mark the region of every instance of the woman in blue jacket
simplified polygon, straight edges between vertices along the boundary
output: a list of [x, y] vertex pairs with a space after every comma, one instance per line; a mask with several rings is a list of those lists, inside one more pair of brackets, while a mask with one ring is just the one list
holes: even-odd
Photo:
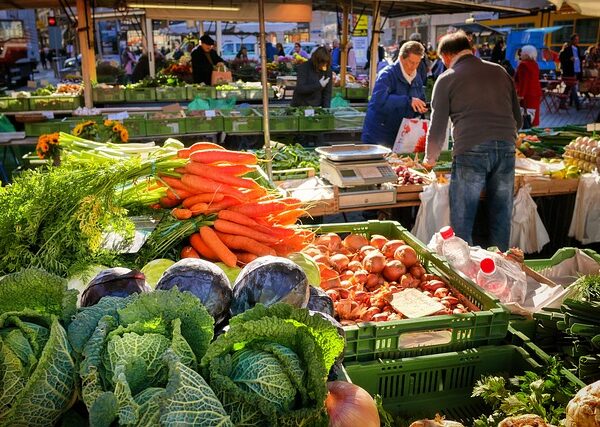
[[378, 74], [367, 110], [362, 133], [362, 141], [366, 143], [384, 145], [391, 148], [394, 143], [403, 118], [414, 118], [426, 111], [425, 96], [422, 82], [417, 71], [424, 53], [424, 48], [420, 43], [412, 41], [406, 43], [401, 47], [398, 61], [386, 67]]

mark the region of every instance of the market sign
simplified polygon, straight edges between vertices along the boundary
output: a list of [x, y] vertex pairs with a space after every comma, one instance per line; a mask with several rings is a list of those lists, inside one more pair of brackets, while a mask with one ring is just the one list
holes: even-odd
[[353, 15], [353, 26], [354, 30], [353, 32], [353, 36], [358, 37], [364, 37], [368, 36], [368, 16], [364, 15]]

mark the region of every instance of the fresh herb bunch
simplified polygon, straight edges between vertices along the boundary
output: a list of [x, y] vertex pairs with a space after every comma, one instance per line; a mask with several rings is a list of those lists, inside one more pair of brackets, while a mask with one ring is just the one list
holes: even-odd
[[[272, 170], [282, 170], [298, 168], [305, 168], [310, 167], [314, 168], [317, 173], [319, 172], [319, 156], [314, 150], [310, 150], [297, 143], [288, 145], [277, 143], [272, 147]], [[263, 159], [267, 158], [263, 149], [257, 151], [258, 158]]]
[[568, 296], [569, 298], [590, 303], [600, 301], [600, 274], [593, 274], [580, 277], [577, 281], [572, 284]]
[[474, 422], [474, 427], [494, 427], [505, 418], [511, 416], [530, 414], [538, 415], [551, 424], [558, 425], [565, 416], [565, 407], [577, 391], [577, 387], [566, 378], [562, 372], [563, 365], [553, 357], [544, 371], [539, 374], [531, 371], [526, 371], [524, 375], [514, 377], [507, 381], [504, 377], [496, 376], [487, 376], [478, 381], [472, 393], [472, 397], [480, 397], [495, 410], [489, 417], [482, 416]]

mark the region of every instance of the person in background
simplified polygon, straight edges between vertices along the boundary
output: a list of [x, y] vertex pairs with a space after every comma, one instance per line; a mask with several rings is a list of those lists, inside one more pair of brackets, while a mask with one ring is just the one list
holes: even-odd
[[357, 69], [357, 67], [355, 51], [353, 48], [353, 43], [352, 41], [348, 41], [347, 48], [347, 66], [350, 71], [351, 74], [356, 75]]
[[46, 70], [47, 68], [47, 55], [45, 49], [46, 48], [44, 48], [40, 50], [40, 55], [39, 53], [40, 59], [40, 64], [43, 70]]
[[148, 54], [146, 53], [142, 53], [137, 62], [133, 70], [131, 77], [131, 82], [136, 83], [142, 80], [150, 75], [149, 63]]
[[277, 53], [276, 47], [274, 46], [272, 42], [269, 41], [265, 43], [266, 49], [266, 58], [268, 62], [272, 62], [274, 60], [275, 56]]
[[[579, 42], [579, 37], [577, 34], [573, 34], [570, 39], [570, 41], [561, 51], [559, 55], [563, 79], [569, 79], [579, 81], [582, 77], [582, 62], [583, 56], [578, 46]], [[574, 104], [578, 111], [580, 107], [580, 104], [578, 94], [578, 86], [576, 82], [575, 84], [566, 85], [565, 91], [569, 91], [570, 99], [570, 104]]]
[[124, 68], [126, 77], [129, 83], [132, 79], [133, 72], [137, 62], [135, 57], [128, 46], [126, 46], [122, 53], [121, 60], [122, 64]]
[[505, 44], [504, 40], [500, 39], [495, 44], [492, 50], [490, 61], [494, 63], [501, 64], [505, 59]]
[[208, 34], [204, 34], [200, 39], [200, 45], [193, 50], [191, 55], [192, 73], [194, 83], [203, 83], [207, 85], [211, 85], [211, 79], [212, 73], [216, 66], [224, 64], [225, 62], [217, 53], [213, 48], [215, 43], [213, 39]]
[[285, 52], [282, 44], [281, 43], [277, 43], [276, 46], [276, 54], [278, 57], [282, 57], [285, 56]]
[[513, 203], [515, 160], [515, 142], [522, 120], [521, 111], [513, 80], [500, 65], [485, 61], [474, 56], [469, 40], [463, 30], [442, 37], [438, 46], [438, 52], [448, 69], [437, 80], [433, 89], [431, 120], [426, 142], [426, 153], [423, 162], [428, 169], [434, 166], [447, 140], [448, 120], [452, 121], [452, 133], [454, 144], [452, 150], [453, 159], [449, 191], [450, 205], [450, 222], [455, 234], [472, 245], [472, 232], [481, 194], [485, 188], [489, 225], [489, 246], [496, 246], [505, 252], [509, 246]]
[[[423, 55], [417, 71], [419, 75], [424, 86], [425, 86], [427, 82], [427, 78], [429, 71], [431, 67], [431, 63], [427, 57]], [[410, 41], [416, 41], [422, 44], [421, 37], [420, 33], [413, 33], [410, 37]]]
[[331, 63], [331, 67], [334, 72], [339, 73], [341, 65], [341, 53], [340, 44], [338, 40], [336, 39], [337, 40], [333, 40], [332, 45], [331, 55], [332, 59]]
[[[378, 49], [378, 64], [385, 60], [385, 50], [383, 46], [379, 44]], [[368, 73], [370, 69], [370, 56], [371, 52], [370, 45], [369, 43], [369, 48], [367, 49], [366, 56], [366, 62], [364, 68]]]
[[300, 43], [296, 42], [294, 45], [294, 53], [295, 53], [302, 57], [306, 59], [310, 58], [309, 57], [308, 53], [305, 51], [303, 49]]
[[184, 53], [181, 47], [181, 45], [178, 45], [175, 49], [172, 56], [175, 61], [179, 61], [179, 60], [183, 55], [184, 57]]
[[468, 39], [472, 49], [473, 55], [479, 58], [480, 57], [479, 52], [480, 51], [476, 48], [474, 34], [472, 31], [466, 31], [465, 33]]
[[538, 126], [540, 121], [540, 108], [542, 96], [542, 91], [539, 79], [540, 71], [537, 61], [537, 49], [531, 45], [522, 46], [521, 55], [521, 60], [518, 65], [514, 77], [517, 95], [523, 99], [521, 104], [523, 108], [530, 109], [535, 109], [535, 115], [531, 123], [533, 127]]
[[248, 60], [248, 52], [246, 47], [241, 47], [241, 48], [237, 54], [236, 55], [236, 59], [246, 61]]
[[424, 51], [423, 45], [415, 41], [409, 41], [402, 45], [398, 61], [386, 67], [378, 74], [368, 106], [362, 133], [362, 141], [369, 144], [378, 144], [393, 147], [403, 118], [413, 118], [426, 112], [425, 95], [422, 82], [418, 70]]
[[542, 46], [542, 59], [547, 62], [554, 62], [555, 64], [559, 64], [560, 60], [559, 59], [559, 54], [556, 52], [550, 49], [546, 46]]
[[331, 103], [333, 81], [332, 81], [331, 58], [330, 54], [325, 47], [320, 46], [316, 49], [309, 60], [297, 66], [297, 79], [296, 86], [291, 103], [292, 107], [308, 106], [329, 108]]
[[492, 51], [490, 47], [488, 42], [484, 42], [482, 46], [479, 50], [480, 57], [485, 60], [488, 60], [488, 62], [491, 58]]

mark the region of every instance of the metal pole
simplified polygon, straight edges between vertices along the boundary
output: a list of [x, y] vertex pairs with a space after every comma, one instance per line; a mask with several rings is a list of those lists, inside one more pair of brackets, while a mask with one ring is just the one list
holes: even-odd
[[373, 95], [372, 94], [376, 78], [378, 62], [379, 62], [378, 54], [380, 23], [380, 1], [378, 0], [374, 2], [373, 22], [372, 39], [370, 58], [369, 88], [369, 96]]
[[349, 10], [347, 2], [345, 1], [342, 6], [342, 39], [340, 44], [341, 52], [341, 69], [340, 73], [341, 83], [341, 87], [345, 89], [346, 83], [346, 72], [348, 60], [348, 51], [347, 47], [348, 43], [349, 17]]
[[77, 31], [82, 57], [81, 63], [84, 88], [84, 103], [86, 108], [93, 108], [92, 87], [92, 80], [95, 80], [95, 54], [93, 48], [93, 41], [90, 43], [89, 35], [94, 33], [93, 29], [89, 28], [88, 23], [91, 23], [91, 12], [89, 6], [85, 0], [77, 0], [76, 4], [78, 17], [78, 22]]
[[222, 22], [217, 20], [216, 25], [216, 49], [219, 54], [219, 56], [222, 52]]
[[263, 121], [264, 143], [265, 154], [266, 158], [267, 172], [269, 179], [272, 179], [271, 149], [269, 119], [269, 93], [267, 83], [267, 58], [266, 51], [265, 28], [264, 0], [258, 0], [259, 28], [260, 51], [261, 65], [261, 76], [263, 103]]
[[147, 51], [149, 66], [149, 71], [150, 77], [155, 77], [156, 73], [155, 64], [155, 56], [153, 34], [153, 20], [150, 18], [146, 18], [146, 33], [147, 47]]

